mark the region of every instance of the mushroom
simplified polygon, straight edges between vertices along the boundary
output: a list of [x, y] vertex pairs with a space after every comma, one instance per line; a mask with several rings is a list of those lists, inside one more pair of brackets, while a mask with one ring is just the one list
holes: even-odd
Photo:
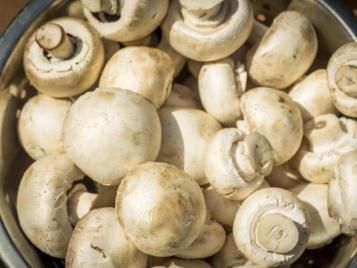
[[64, 17], [49, 21], [38, 29], [31, 37], [27, 43], [24, 54], [23, 61], [26, 76], [37, 90], [52, 97], [68, 97], [78, 95], [89, 89], [96, 81], [101, 71], [104, 61], [104, 50], [102, 42], [97, 32], [89, 25], [85, 22], [81, 20], [68, 17]]
[[327, 71], [324, 69], [320, 69], [313, 72], [300, 82], [293, 86], [289, 93], [290, 97], [297, 103], [300, 109], [302, 116], [304, 122], [305, 122], [317, 116], [329, 113], [337, 114], [337, 111], [332, 102], [329, 88], [327, 80]]
[[88, 213], [84, 218], [79, 221], [74, 230], [68, 248], [65, 265], [69, 268], [76, 267], [127, 267], [146, 268], [147, 257], [144, 253], [140, 252], [129, 239], [120, 225], [114, 208], [102, 208], [96, 209]]
[[77, 166], [87, 175], [94, 180], [104, 185], [118, 185], [123, 177], [138, 164], [150, 161], [155, 160], [159, 152], [161, 139], [161, 129], [158, 115], [153, 105], [147, 100], [133, 92], [117, 88], [113, 89], [100, 88], [92, 92], [89, 92], [79, 97], [77, 101], [72, 105], [65, 122], [64, 133], [64, 141], [65, 151]]
[[290, 189], [291, 192], [295, 194], [303, 203], [306, 209], [310, 224], [309, 229], [310, 236], [307, 245], [307, 249], [314, 249], [322, 247], [331, 242], [336, 237], [341, 234], [341, 229], [338, 221], [329, 216], [328, 209], [328, 185], [322, 184], [316, 184], [311, 183], [307, 184], [303, 184]]
[[191, 177], [181, 170], [169, 164], [154, 162], [149, 162], [138, 166], [124, 178], [117, 191], [116, 206], [119, 221], [125, 232], [133, 242], [139, 250], [147, 254], [162, 257], [171, 256], [177, 254], [189, 246], [199, 235], [204, 223], [206, 215], [206, 209], [203, 195], [199, 186]]
[[240, 97], [246, 89], [247, 81], [247, 73], [243, 64], [239, 62], [235, 62], [230, 58], [227, 58], [213, 62], [206, 63], [201, 67], [198, 80], [200, 99], [205, 110], [224, 125], [229, 126], [234, 126], [235, 122], [241, 117], [240, 102]]
[[356, 236], [357, 232], [357, 201], [356, 197], [357, 185], [357, 149], [341, 156], [338, 161], [333, 178], [329, 181], [328, 198], [328, 207], [330, 215], [338, 220], [341, 225], [342, 231], [344, 234]]
[[305, 123], [304, 128], [304, 132], [305, 138], [303, 144], [298, 152], [290, 162], [293, 168], [297, 169], [306, 181], [307, 180], [316, 183], [328, 183], [333, 176], [335, 167], [340, 156], [346, 153], [357, 149], [357, 122], [351, 119], [343, 118], [339, 118], [333, 114], [327, 114], [325, 115], [320, 115]]
[[274, 165], [278, 166], [288, 161], [296, 153], [300, 146], [303, 136], [303, 121], [298, 107], [287, 94], [281, 91], [269, 88], [260, 87], [250, 90], [241, 96], [240, 103], [244, 121], [237, 121], [238, 130], [239, 129], [245, 132], [250, 132], [255, 131], [260, 133], [266, 137], [273, 149], [273, 153]]
[[184, 170], [201, 185], [207, 184], [207, 180], [204, 171], [204, 165], [206, 150], [206, 148], [210, 140], [217, 131], [221, 129], [220, 124], [212, 117], [203, 111], [196, 109], [169, 107], [165, 107], [159, 111], [162, 130], [162, 139], [160, 152], [157, 161], [168, 163]]
[[184, 85], [176, 83], [174, 83], [170, 94], [167, 99], [164, 105], [164, 107], [170, 107], [191, 108], [195, 108], [199, 109], [200, 107], [199, 103], [196, 101], [194, 93], [190, 88]]
[[150, 100], [157, 109], [165, 102], [171, 91], [174, 69], [173, 63], [169, 56], [159, 49], [146, 47], [128, 47], [120, 50], [107, 62], [100, 79], [99, 86], [102, 87], [116, 87], [132, 91]]
[[153, 267], [151, 268], [212, 268], [212, 266], [206, 262], [202, 260], [184, 260], [176, 258], [173, 258], [165, 263], [165, 266], [161, 266]]
[[166, 15], [169, 3], [169, 0], [133, 0], [129, 1], [109, 0], [81, 0], [84, 7], [84, 14], [89, 22], [104, 38], [121, 42], [136, 40], [143, 38], [155, 30], [160, 24]]
[[64, 153], [63, 136], [64, 121], [72, 103], [68, 100], [55, 99], [45, 95], [40, 94], [31, 98], [24, 106], [20, 114], [20, 117], [18, 121], [18, 136], [24, 150], [35, 160], [50, 154], [57, 154]]
[[308, 220], [306, 210], [301, 202], [293, 194], [286, 190], [278, 188], [267, 188], [256, 191], [244, 200], [236, 215], [233, 227], [233, 236], [239, 250], [250, 260], [259, 265], [269, 266], [289, 265], [299, 258], [305, 249], [309, 238], [308, 227]]
[[246, 55], [246, 66], [251, 80], [257, 85], [279, 89], [285, 88], [291, 85], [305, 73], [309, 69], [315, 58], [318, 46], [316, 34], [312, 25], [304, 15], [295, 11], [283, 11], [274, 20], [272, 25], [266, 32], [260, 42], [255, 45]]
[[75, 0], [70, 2], [69, 2], [66, 6], [63, 13], [64, 13], [65, 16], [72, 17], [85, 20], [85, 17], [83, 11], [83, 9], [82, 4], [80, 0]]
[[357, 118], [357, 42], [352, 42], [344, 45], [339, 48], [332, 56], [329, 61], [327, 69], [328, 75], [328, 81], [332, 98], [332, 101], [338, 110], [343, 114], [347, 116]]
[[235, 200], [242, 200], [260, 187], [264, 180], [264, 176], [268, 175], [271, 171], [273, 164], [272, 148], [266, 138], [258, 133], [254, 132], [246, 135], [237, 129], [229, 128], [220, 131], [213, 137], [207, 149], [205, 167], [205, 172], [207, 179], [212, 187], [220, 194], [227, 198]]
[[211, 61], [225, 58], [241, 47], [248, 37], [253, 27], [253, 10], [249, 0], [229, 0], [225, 1], [221, 0], [201, 0], [197, 1], [183, 0], [175, 0], [171, 1], [167, 16], [162, 25], [163, 34], [173, 48], [181, 54], [188, 58], [198, 61]]
[[302, 177], [298, 171], [294, 168], [293, 168], [289, 162], [287, 162], [283, 164], [282, 165], [273, 167], [272, 171], [266, 178], [266, 180], [270, 183], [272, 187], [278, 187], [286, 189], [288, 189], [298, 185], [304, 182], [303, 178]]
[[26, 171], [19, 186], [17, 198], [17, 212], [19, 221], [23, 231], [32, 243], [42, 251], [51, 256], [59, 258], [64, 258], [73, 229], [68, 216], [67, 207], [67, 192], [75, 181], [82, 179], [84, 175], [72, 162], [65, 154], [60, 155], [52, 155], [41, 158], [32, 164]]

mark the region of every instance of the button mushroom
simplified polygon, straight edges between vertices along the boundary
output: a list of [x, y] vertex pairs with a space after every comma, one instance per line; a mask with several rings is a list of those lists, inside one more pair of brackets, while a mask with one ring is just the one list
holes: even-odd
[[74, 230], [69, 244], [66, 259], [66, 267], [70, 268], [75, 267], [127, 267], [146, 268], [147, 257], [144, 253], [140, 252], [129, 239], [120, 225], [114, 208], [103, 208], [96, 209], [88, 213], [84, 218], [79, 221]]
[[357, 42], [351, 42], [340, 47], [332, 56], [328, 64], [327, 70], [328, 72], [328, 80], [333, 103], [340, 112], [347, 116], [357, 118]]
[[161, 139], [161, 129], [158, 115], [153, 105], [148, 101], [142, 97], [130, 91], [119, 89], [106, 89], [100, 88], [93, 92], [89, 92], [79, 98], [72, 106], [65, 121], [64, 134], [64, 139], [65, 151], [78, 167], [82, 170], [92, 179], [104, 185], [118, 185], [123, 177], [138, 164], [150, 161], [155, 160], [159, 152]]
[[194, 92], [188, 87], [181, 84], [177, 83], [173, 84], [171, 92], [166, 101], [164, 105], [164, 107], [171, 107], [190, 108], [195, 108], [199, 109], [201, 107], [197, 101], [196, 101]]
[[247, 39], [253, 27], [253, 10], [249, 0], [230, 0], [226, 1], [220, 0], [202, 0], [198, 1], [180, 0], [175, 0], [171, 2], [166, 18], [161, 26], [165, 37], [173, 48], [181, 54], [188, 58], [199, 61], [211, 61], [221, 59], [228, 56], [238, 49]]
[[309, 238], [308, 227], [308, 221], [305, 209], [302, 203], [293, 194], [286, 190], [278, 188], [266, 188], [257, 191], [244, 200], [236, 216], [233, 227], [233, 231], [234, 239], [240, 251], [249, 259], [255, 263], [266, 266], [270, 266], [289, 265], [299, 258], [305, 249]]
[[246, 60], [246, 66], [251, 80], [257, 85], [281, 89], [288, 87], [304, 74], [310, 67], [314, 60], [317, 52], [317, 39], [315, 31], [312, 25], [304, 15], [295, 11], [284, 11], [275, 18], [272, 25], [264, 35], [260, 42], [247, 53]]
[[145, 253], [155, 256], [163, 257], [177, 254], [189, 246], [197, 238], [204, 223], [206, 215], [206, 209], [203, 195], [199, 186], [193, 179], [184, 172], [169, 164], [149, 162], [138, 166], [124, 178], [118, 189], [116, 201], [116, 208], [120, 224], [138, 249]]
[[92, 27], [85, 22], [81, 20], [68, 17], [63, 17], [48, 22], [38, 29], [29, 40], [26, 45], [23, 60], [26, 75], [35, 88], [42, 93], [54, 97], [66, 97], [78, 95], [89, 89], [96, 81], [104, 63], [104, 50], [102, 42], [98, 34]]

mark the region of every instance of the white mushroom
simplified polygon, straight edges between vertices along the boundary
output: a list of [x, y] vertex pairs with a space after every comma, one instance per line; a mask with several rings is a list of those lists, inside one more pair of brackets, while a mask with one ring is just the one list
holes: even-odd
[[204, 171], [204, 166], [206, 150], [208, 144], [210, 140], [217, 131], [221, 129], [220, 124], [212, 117], [203, 111], [196, 109], [165, 107], [159, 111], [159, 113], [162, 129], [162, 140], [160, 152], [158, 157], [158, 161], [165, 162], [176, 166], [182, 169], [192, 177], [201, 185], [207, 184], [207, 180]]
[[51, 256], [59, 258], [64, 258], [72, 232], [72, 226], [69, 219], [67, 209], [67, 192], [75, 181], [82, 179], [84, 175], [70, 160], [66, 155], [49, 155], [38, 160], [29, 167], [22, 178], [18, 191], [17, 200], [17, 212], [20, 224], [24, 232], [33, 244], [42, 251]]
[[26, 45], [23, 60], [26, 75], [35, 88], [42, 93], [54, 97], [66, 97], [78, 95], [89, 89], [96, 81], [101, 71], [104, 61], [104, 50], [102, 42], [97, 32], [89, 25], [85, 22], [81, 20], [68, 17], [65, 17], [52, 20], [41, 27], [32, 35]]
[[233, 227], [233, 231], [234, 239], [240, 251], [249, 259], [255, 263], [266, 266], [270, 266], [289, 265], [299, 258], [304, 251], [306, 247], [309, 236], [308, 231], [308, 220], [304, 206], [293, 194], [286, 190], [278, 188], [266, 188], [255, 192], [244, 200], [236, 216]]
[[351, 42], [340, 47], [332, 56], [328, 64], [327, 70], [328, 72], [328, 80], [333, 103], [340, 112], [347, 116], [357, 118], [357, 42]]
[[146, 98], [152, 102], [157, 109], [165, 102], [171, 91], [174, 69], [173, 63], [169, 56], [159, 49], [146, 47], [128, 47], [120, 50], [108, 61], [101, 76], [99, 86], [102, 87], [111, 87], [120, 88], [132, 91]]
[[166, 18], [161, 26], [165, 37], [176, 51], [188, 58], [199, 61], [211, 61], [220, 59], [228, 56], [241, 47], [248, 37], [253, 28], [253, 10], [249, 0], [202, 0], [198, 1], [182, 0], [172, 0]]
[[341, 229], [338, 221], [329, 216], [328, 209], [328, 186], [323, 184], [316, 184], [310, 183], [308, 184], [303, 184], [293, 188], [289, 190], [296, 195], [303, 203], [306, 209], [310, 224], [309, 229], [310, 236], [307, 245], [307, 249], [312, 249], [319, 248], [325, 245], [330, 243], [336, 237], [341, 234]]
[[70, 268], [81, 267], [106, 267], [110, 268], [119, 267], [127, 267], [146, 268], [147, 257], [144, 253], [140, 252], [129, 239], [120, 225], [114, 208], [102, 208], [96, 209], [88, 213], [84, 218], [79, 221], [74, 230], [69, 244], [66, 259], [66, 267]]
[[357, 233], [357, 201], [356, 197], [357, 185], [357, 151], [355, 150], [340, 157], [335, 170], [335, 174], [329, 183], [328, 204], [330, 215], [339, 220], [343, 233], [355, 236]]
[[110, 0], [81, 0], [84, 7], [84, 13], [90, 24], [94, 26], [99, 33], [104, 37], [111, 40], [120, 42], [127, 41], [137, 40], [148, 35], [158, 27], [166, 15], [169, 3], [169, 0], [132, 0], [128, 1]]
[[64, 121], [71, 106], [71, 102], [68, 100], [55, 99], [45, 95], [38, 95], [31, 98], [24, 106], [21, 112], [18, 122], [18, 133], [19, 139], [25, 151], [35, 160], [50, 154], [64, 153], [63, 138]]
[[273, 164], [272, 149], [266, 138], [258, 133], [253, 133], [246, 135], [237, 129], [230, 128], [219, 131], [212, 139], [207, 149], [205, 167], [205, 172], [207, 179], [212, 187], [220, 194], [227, 198], [235, 200], [242, 200], [260, 187], [264, 180], [264, 176], [268, 175], [271, 172]]
[[258, 132], [267, 138], [273, 149], [274, 165], [280, 165], [288, 161], [296, 153], [300, 146], [303, 136], [303, 124], [301, 114], [298, 107], [287, 94], [281, 91], [269, 88], [265, 88], [261, 87], [250, 90], [242, 95], [240, 103], [244, 119], [244, 121], [238, 121], [237, 124], [240, 130], [249, 132], [254, 131]]
[[165, 266], [153, 267], [154, 268], [212, 268], [212, 266], [206, 262], [202, 260], [184, 260], [175, 258], [170, 260], [165, 263]]
[[163, 257], [175, 255], [190, 245], [197, 238], [204, 223], [206, 215], [206, 209], [203, 195], [199, 186], [193, 179], [184, 172], [169, 164], [150, 162], [138, 166], [124, 178], [118, 189], [116, 201], [116, 208], [118, 215], [119, 221], [126, 233], [130, 238], [139, 250], [150, 255]]
[[264, 35], [260, 42], [247, 53], [246, 60], [246, 66], [251, 80], [257, 85], [282, 89], [288, 87], [304, 74], [310, 67], [314, 60], [317, 52], [317, 39], [315, 31], [312, 25], [309, 21], [303, 14], [293, 11], [284, 11], [275, 18], [272, 25]]
[[327, 78], [327, 71], [323, 68], [312, 73], [300, 82], [295, 85], [289, 92], [290, 97], [297, 103], [300, 109], [304, 122], [305, 122], [317, 116], [329, 113], [337, 114], [337, 111], [332, 102], [329, 88]]
[[170, 107], [191, 108], [195, 108], [199, 109], [201, 107], [195, 98], [195, 94], [194, 94], [193, 90], [188, 87], [181, 84], [174, 83], [170, 94], [167, 99], [164, 105], [164, 107]]
[[155, 160], [159, 152], [161, 139], [161, 129], [158, 115], [153, 105], [142, 97], [130, 91], [117, 88], [115, 89], [99, 89], [81, 96], [72, 106], [65, 122], [64, 137], [65, 151], [81, 170], [83, 170], [89, 177], [98, 182], [105, 185], [119, 185], [121, 178], [125, 175], [137, 165], [144, 162]]

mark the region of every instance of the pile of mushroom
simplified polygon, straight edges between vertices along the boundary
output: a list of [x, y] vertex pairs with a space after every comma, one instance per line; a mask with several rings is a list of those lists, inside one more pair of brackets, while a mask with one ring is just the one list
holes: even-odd
[[357, 42], [345, 44], [335, 52], [324, 66], [312, 67], [318, 50], [317, 37], [313, 26], [304, 15], [294, 11], [285, 11], [277, 16], [270, 27], [255, 21], [251, 3], [247, 0], [136, 0], [130, 1], [108, 0], [81, 0], [70, 4], [62, 13], [68, 16], [50, 20], [38, 28], [28, 40], [23, 57], [24, 68], [27, 78], [38, 93], [27, 100], [18, 117], [18, 136], [24, 150], [34, 161], [24, 173], [17, 194], [17, 213], [21, 229], [36, 248], [53, 257], [65, 259], [66, 267], [194, 268], [265, 267], [288, 266], [298, 260], [305, 250], [323, 247], [340, 235], [357, 236]]

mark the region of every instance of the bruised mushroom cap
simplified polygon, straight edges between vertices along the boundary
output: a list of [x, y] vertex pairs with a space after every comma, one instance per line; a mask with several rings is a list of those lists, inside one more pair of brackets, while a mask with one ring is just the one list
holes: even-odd
[[142, 97], [130, 91], [119, 89], [103, 89], [101, 88], [81, 96], [72, 106], [65, 122], [64, 139], [65, 151], [79, 168], [85, 172], [92, 179], [104, 185], [118, 185], [123, 177], [138, 164], [150, 161], [155, 160], [159, 152], [161, 139], [161, 129], [158, 115], [153, 105]]
[[328, 64], [327, 70], [328, 72], [328, 80], [332, 97], [332, 101], [338, 110], [345, 115], [352, 117], [357, 118], [357, 42], [351, 42], [340, 47], [332, 56]]
[[159, 111], [159, 113], [162, 129], [162, 140], [160, 152], [158, 157], [158, 161], [165, 162], [177, 166], [185, 171], [201, 185], [208, 183], [204, 172], [204, 165], [206, 149], [210, 140], [217, 131], [221, 129], [220, 124], [212, 117], [203, 111], [196, 109], [165, 107]]
[[286, 162], [296, 153], [300, 146], [303, 136], [303, 124], [301, 114], [298, 107], [287, 94], [281, 91], [269, 88], [260, 87], [250, 90], [241, 96], [241, 108], [245, 123], [249, 131], [256, 131], [266, 137], [273, 149], [274, 165], [280, 165]]
[[331, 242], [336, 237], [341, 234], [340, 226], [338, 221], [329, 216], [328, 209], [328, 186], [324, 184], [316, 184], [310, 183], [297, 186], [289, 190], [293, 193], [302, 201], [306, 209], [310, 224], [309, 229], [310, 236], [307, 245], [307, 249], [312, 249], [319, 248]]
[[272, 149], [266, 138], [258, 133], [253, 133], [245, 135], [237, 129], [231, 128], [219, 131], [212, 139], [208, 147], [206, 155], [205, 170], [206, 177], [213, 188], [220, 194], [227, 198], [235, 200], [243, 200], [254, 191], [258, 189], [264, 180], [264, 176], [268, 175], [271, 171], [273, 164]]
[[[31, 37], [27, 43], [24, 54], [23, 61], [25, 72], [27, 77], [35, 88], [42, 93], [54, 97], [66, 97], [78, 95], [89, 89], [96, 81], [104, 63], [104, 50], [102, 42], [97, 32], [89, 25], [85, 22], [81, 20], [68, 17], [64, 17], [49, 21], [50, 25], [55, 25], [55, 28], [60, 30], [57, 37], [67, 40], [73, 48], [73, 50], [68, 59], [62, 60], [50, 55], [40, 46], [36, 40], [36, 31]], [[45, 34], [50, 36], [43, 36], [51, 40], [53, 32]]]
[[234, 239], [240, 251], [249, 259], [257, 264], [268, 266], [288, 265], [297, 260], [304, 251], [306, 247], [309, 236], [308, 231], [308, 220], [304, 206], [293, 194], [286, 190], [278, 188], [266, 188], [257, 191], [244, 200], [236, 216], [233, 227], [233, 231]]
[[66, 267], [131, 267], [146, 268], [147, 257], [144, 253], [140, 252], [129, 239], [120, 225], [114, 208], [102, 208], [90, 211], [84, 218], [79, 221], [74, 230], [69, 244], [66, 259]]
[[63, 138], [63, 131], [65, 118], [71, 106], [71, 102], [68, 100], [55, 99], [45, 95], [38, 95], [32, 98], [23, 106], [18, 123], [18, 133], [20, 141], [25, 151], [35, 160], [50, 154], [57, 154], [64, 153]]
[[42, 158], [33, 163], [27, 170], [22, 179], [18, 190], [17, 201], [17, 212], [20, 224], [26, 235], [34, 245], [42, 251], [51, 256], [59, 258], [64, 258], [66, 253], [67, 247], [73, 231], [67, 212], [67, 192], [71, 187], [73, 182], [82, 179], [84, 175], [72, 162], [66, 155], [51, 155]]
[[114, 41], [130, 41], [142, 38], [154, 31], [160, 24], [166, 15], [169, 3], [169, 0], [141, 0], [119, 1], [117, 0], [111, 1], [111, 8], [117, 9], [115, 10], [114, 18], [117, 16], [117, 19], [112, 19], [102, 11], [98, 15], [97, 11], [93, 13], [85, 7], [89, 7], [87, 3], [94, 0], [82, 1], [84, 5], [84, 14], [91, 25], [99, 32], [101, 36]]
[[194, 91], [187, 86], [176, 83], [174, 84], [173, 84], [171, 92], [166, 101], [164, 105], [164, 107], [170, 107], [191, 108], [195, 108], [199, 109], [201, 107], [197, 101], [196, 101]]
[[104, 87], [120, 88], [132, 91], [150, 100], [157, 109], [165, 102], [171, 91], [171, 86], [173, 78], [174, 70], [173, 62], [167, 54], [159, 49], [146, 47], [128, 47], [120, 50], [107, 62], [100, 79], [99, 86]]
[[[188, 58], [199, 61], [211, 61], [223, 58], [228, 56], [238, 49], [247, 39], [253, 27], [253, 8], [248, 0], [213, 1], [216, 6], [204, 7], [206, 1], [186, 1], [172, 0], [166, 18], [161, 26], [165, 37], [176, 51]], [[193, 6], [197, 3], [197, 7]]]
[[[212, 268], [212, 266], [206, 262], [202, 260], [186, 260], [174, 258], [165, 263], [165, 266], [160, 266], [160, 267], [161, 268]], [[159, 267], [153, 267], [154, 268], [159, 268]]]
[[329, 212], [331, 216], [339, 220], [342, 228], [342, 232], [349, 235], [357, 235], [357, 202], [356, 198], [357, 184], [357, 149], [341, 156], [337, 164], [334, 177], [329, 181], [328, 206]]
[[169, 164], [149, 162], [138, 166], [124, 178], [117, 191], [116, 208], [120, 223], [127, 234], [139, 250], [147, 254], [160, 257], [171, 256], [177, 254], [190, 245], [199, 235], [204, 223], [206, 215], [206, 209], [203, 195], [199, 186], [189, 175], [177, 168]]
[[288, 87], [304, 74], [309, 69], [315, 58], [318, 46], [316, 34], [312, 25], [304, 15], [295, 11], [285, 11], [276, 17], [272, 25], [264, 35], [260, 42], [247, 53], [246, 60], [246, 66], [251, 80], [257, 85], [279, 89]]

